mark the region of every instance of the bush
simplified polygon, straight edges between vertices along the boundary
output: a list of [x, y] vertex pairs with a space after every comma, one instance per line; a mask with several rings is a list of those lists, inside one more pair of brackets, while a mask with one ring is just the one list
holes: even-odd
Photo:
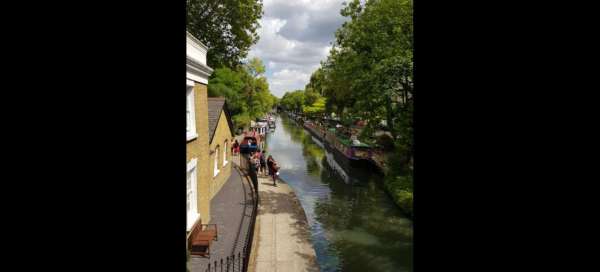
[[386, 176], [384, 180], [384, 184], [386, 189], [389, 193], [394, 201], [404, 212], [410, 216], [412, 216], [413, 212], [413, 181], [412, 176]]
[[376, 140], [377, 144], [382, 146], [384, 149], [388, 150], [392, 150], [394, 147], [394, 141], [392, 137], [390, 135], [386, 134], [381, 134], [383, 135], [378, 136]]
[[413, 193], [408, 191], [403, 190], [399, 190], [395, 193], [396, 195], [396, 202], [401, 208], [404, 211], [408, 214], [412, 216], [413, 210]]

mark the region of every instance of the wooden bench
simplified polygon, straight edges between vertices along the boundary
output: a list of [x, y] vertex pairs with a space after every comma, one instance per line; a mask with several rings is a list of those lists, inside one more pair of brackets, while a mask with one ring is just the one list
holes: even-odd
[[210, 256], [210, 247], [213, 241], [218, 239], [217, 224], [204, 224], [198, 223], [194, 225], [190, 234], [188, 237], [188, 249], [191, 255], [204, 256]]

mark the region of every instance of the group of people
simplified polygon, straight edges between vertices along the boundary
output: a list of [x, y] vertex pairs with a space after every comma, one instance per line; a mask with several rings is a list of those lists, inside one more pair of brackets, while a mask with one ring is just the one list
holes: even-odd
[[250, 161], [256, 170], [257, 174], [261, 174], [264, 176], [271, 176], [274, 186], [278, 186], [276, 182], [279, 175], [279, 170], [280, 168], [278, 164], [270, 154], [265, 160], [266, 153], [263, 149], [262, 153], [259, 148], [257, 151], [250, 154]]
[[[252, 131], [252, 136], [256, 137], [258, 142], [258, 148], [263, 149], [265, 148], [265, 143], [266, 139], [265, 134], [258, 133], [257, 131]], [[252, 142], [253, 141], [249, 140], [249, 144], [252, 144]], [[257, 143], [255, 143], [253, 144], [257, 144]]]
[[[273, 157], [270, 155], [267, 156], [266, 151], [264, 148], [265, 137], [261, 134], [257, 135], [254, 131], [254, 135], [259, 137], [261, 145], [255, 152], [251, 152], [249, 158], [249, 167], [259, 175], [261, 175], [264, 177], [270, 176], [272, 178], [274, 186], [277, 186], [277, 180], [279, 175], [279, 171], [280, 167]], [[240, 144], [236, 138], [231, 147], [233, 156], [239, 156], [240, 152]], [[249, 145], [254, 144], [248, 140], [248, 141]], [[244, 133], [245, 136], [247, 133]]]

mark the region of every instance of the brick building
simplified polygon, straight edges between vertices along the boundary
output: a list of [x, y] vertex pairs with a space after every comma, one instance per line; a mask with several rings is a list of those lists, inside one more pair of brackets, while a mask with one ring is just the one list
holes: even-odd
[[187, 230], [191, 229], [196, 222], [208, 223], [211, 219], [210, 208], [211, 200], [219, 191], [231, 174], [231, 145], [233, 138], [232, 125], [225, 98], [207, 98], [207, 92], [208, 78], [213, 71], [206, 63], [207, 47], [187, 32], [186, 97], [186, 142], [187, 182], [186, 188]]

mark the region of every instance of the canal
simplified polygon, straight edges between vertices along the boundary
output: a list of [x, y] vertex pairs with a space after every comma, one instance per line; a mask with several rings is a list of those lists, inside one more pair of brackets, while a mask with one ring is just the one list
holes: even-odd
[[379, 181], [382, 178], [373, 171], [356, 169], [342, 172], [330, 153], [325, 150], [320, 143], [313, 139], [309, 133], [282, 114], [277, 119], [275, 131], [267, 136], [267, 152], [275, 158], [281, 166], [280, 175], [295, 191], [306, 213], [319, 266], [322, 272], [337, 271], [412, 271], [412, 221], [403, 214], [383, 190]]

